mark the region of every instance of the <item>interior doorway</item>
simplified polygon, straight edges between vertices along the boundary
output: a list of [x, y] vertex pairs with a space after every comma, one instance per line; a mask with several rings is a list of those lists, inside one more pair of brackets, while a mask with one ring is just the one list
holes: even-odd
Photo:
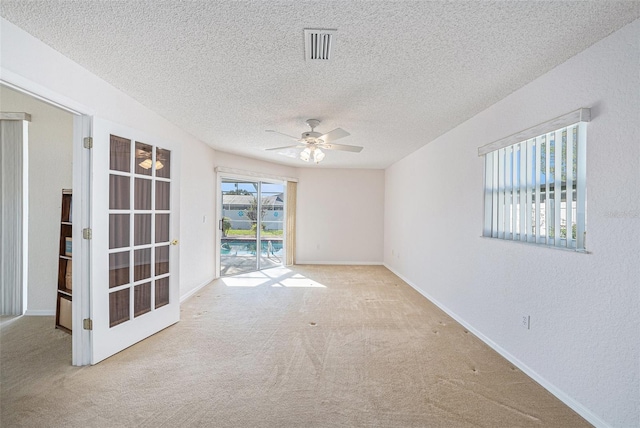
[[[3, 112], [25, 112], [30, 116], [24, 142], [22, 165], [22, 196], [24, 207], [20, 214], [24, 225], [15, 232], [23, 235], [24, 271], [22, 284], [3, 284], [3, 288], [12, 285], [23, 287], [23, 310], [17, 314], [41, 316], [55, 316], [58, 282], [58, 260], [60, 240], [61, 197], [63, 189], [71, 189], [73, 185], [73, 159], [74, 115], [69, 112], [22, 92], [2, 84], [0, 88]], [[3, 148], [15, 144], [3, 140]], [[5, 201], [3, 192], [3, 206]]]
[[[28, 205], [23, 212], [26, 226], [21, 230], [25, 241], [26, 259], [23, 280], [26, 306], [24, 316], [51, 316], [51, 328], [54, 329], [59, 281], [59, 272], [61, 212], [63, 189], [74, 189], [74, 202], [69, 214], [77, 223], [89, 225], [88, 214], [90, 171], [88, 167], [89, 151], [83, 148], [83, 140], [91, 135], [91, 117], [67, 105], [69, 100], [58, 94], [48, 91], [44, 94], [38, 93], [42, 88], [26, 80], [20, 80], [20, 85], [1, 79], [0, 84], [0, 95], [3, 111], [27, 112], [31, 117], [28, 127], [27, 152], [24, 157], [26, 175], [22, 198]], [[71, 354], [72, 365], [82, 365], [88, 363], [88, 331], [82, 330], [82, 318], [88, 318], [90, 308], [83, 298], [89, 294], [82, 289], [88, 285], [86, 278], [89, 257], [88, 244], [82, 242], [82, 229], [74, 226], [71, 242], [71, 252], [79, 262], [73, 270], [73, 298], [71, 308], [72, 317]], [[67, 336], [60, 330], [55, 330], [58, 335]], [[69, 249], [65, 241], [64, 252]]]
[[219, 254], [220, 276], [230, 276], [284, 265], [285, 195], [285, 183], [260, 180], [248, 180], [222, 177], [220, 191], [221, 220], [220, 225], [221, 233]]

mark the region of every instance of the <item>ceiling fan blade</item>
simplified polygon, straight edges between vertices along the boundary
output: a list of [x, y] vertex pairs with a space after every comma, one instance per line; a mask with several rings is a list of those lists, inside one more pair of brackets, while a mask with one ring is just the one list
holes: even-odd
[[333, 144], [323, 144], [319, 146], [324, 149], [325, 148], [331, 150], [345, 151], [356, 152], [361, 152], [363, 148], [364, 147], [349, 145], [337, 144], [331, 143]]
[[282, 133], [278, 131], [272, 130], [266, 130], [266, 132], [276, 133], [282, 135], [296, 140], [300, 140], [300, 138], [299, 137], [295, 137], [287, 134]]
[[328, 143], [336, 140], [350, 135], [350, 133], [340, 128], [337, 128], [325, 134], [318, 138], [324, 141], [324, 143]]
[[294, 148], [299, 147], [303, 147], [299, 145], [289, 145], [291, 146], [287, 146], [272, 148], [267, 148], [263, 150], [269, 151], [280, 150]]

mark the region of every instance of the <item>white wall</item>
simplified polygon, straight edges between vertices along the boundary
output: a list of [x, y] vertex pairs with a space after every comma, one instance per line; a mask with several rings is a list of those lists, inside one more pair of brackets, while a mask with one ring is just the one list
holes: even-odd
[[242, 170], [254, 173], [259, 173], [274, 176], [293, 178], [297, 178], [297, 169], [292, 167], [259, 160], [236, 155], [218, 151], [216, 151], [216, 159], [215, 157], [214, 167], [222, 167]]
[[[640, 426], [640, 239], [640, 60], [640, 21], [635, 21], [385, 170], [385, 264], [399, 274], [596, 425], [622, 427]], [[481, 238], [483, 211], [483, 159], [476, 156], [478, 147], [581, 107], [591, 107], [593, 120], [588, 126], [587, 193], [588, 255]], [[519, 326], [522, 315], [531, 315], [531, 331]]]
[[180, 240], [181, 255], [180, 262], [181, 287], [180, 292], [181, 296], [188, 295], [192, 291], [210, 282], [215, 277], [215, 234], [216, 230], [215, 179], [215, 173], [212, 166], [216, 157], [214, 150], [200, 142], [185, 141], [182, 148], [180, 210], [181, 235]]
[[61, 190], [72, 188], [72, 160], [73, 116], [67, 112], [19, 92], [0, 85], [0, 110], [7, 112], [25, 112], [31, 114], [29, 133], [29, 178], [28, 285], [27, 314], [55, 314], [58, 271], [59, 239], [61, 214]]
[[76, 110], [133, 128], [149, 135], [178, 142], [182, 147], [181, 205], [180, 256], [180, 272], [181, 276], [180, 295], [184, 295], [204, 282], [213, 278], [213, 260], [214, 240], [205, 238], [213, 236], [213, 222], [202, 223], [202, 216], [214, 219], [214, 209], [211, 194], [207, 194], [202, 184], [213, 183], [214, 177], [210, 163], [214, 155], [214, 151], [192, 136], [98, 77], [4, 19], [0, 19], [1, 44], [0, 77], [4, 80], [21, 87], [27, 87], [42, 96], [53, 99]]
[[327, 169], [305, 168], [298, 171], [299, 178], [297, 206], [297, 248], [296, 263], [374, 264], [382, 264], [383, 250], [384, 170], [350, 169]]

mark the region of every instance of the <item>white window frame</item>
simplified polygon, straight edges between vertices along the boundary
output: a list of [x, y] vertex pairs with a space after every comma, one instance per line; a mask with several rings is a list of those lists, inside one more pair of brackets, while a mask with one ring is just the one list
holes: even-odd
[[[478, 156], [485, 156], [484, 190], [484, 217], [483, 236], [572, 250], [586, 253], [586, 127], [591, 117], [589, 108], [583, 108], [478, 148]], [[556, 192], [555, 183], [561, 183], [560, 191]], [[572, 197], [567, 199], [567, 189], [571, 189]], [[560, 159], [559, 168], [555, 164], [556, 158]], [[573, 224], [577, 231], [573, 237]], [[564, 222], [564, 238], [561, 232]], [[564, 187], [565, 202], [562, 197]]]

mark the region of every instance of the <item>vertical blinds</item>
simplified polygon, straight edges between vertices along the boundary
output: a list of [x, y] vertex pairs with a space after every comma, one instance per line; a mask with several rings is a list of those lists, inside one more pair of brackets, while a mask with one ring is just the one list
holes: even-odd
[[2, 203], [0, 207], [0, 252], [2, 256], [2, 269], [0, 273], [0, 315], [23, 315], [27, 306], [26, 286], [28, 259], [27, 241], [28, 235], [28, 170], [25, 164], [28, 154], [28, 124], [31, 120], [31, 116], [26, 113], [0, 113], [0, 193], [2, 193]]
[[[586, 228], [586, 121], [579, 121], [526, 139], [506, 146], [502, 140], [479, 149], [479, 153], [485, 155], [484, 218], [483, 236], [581, 250], [585, 250]], [[558, 118], [545, 124], [554, 126], [559, 124]], [[530, 129], [540, 132], [545, 123]], [[588, 114], [576, 119], [588, 119]], [[486, 150], [490, 146], [495, 150]]]

